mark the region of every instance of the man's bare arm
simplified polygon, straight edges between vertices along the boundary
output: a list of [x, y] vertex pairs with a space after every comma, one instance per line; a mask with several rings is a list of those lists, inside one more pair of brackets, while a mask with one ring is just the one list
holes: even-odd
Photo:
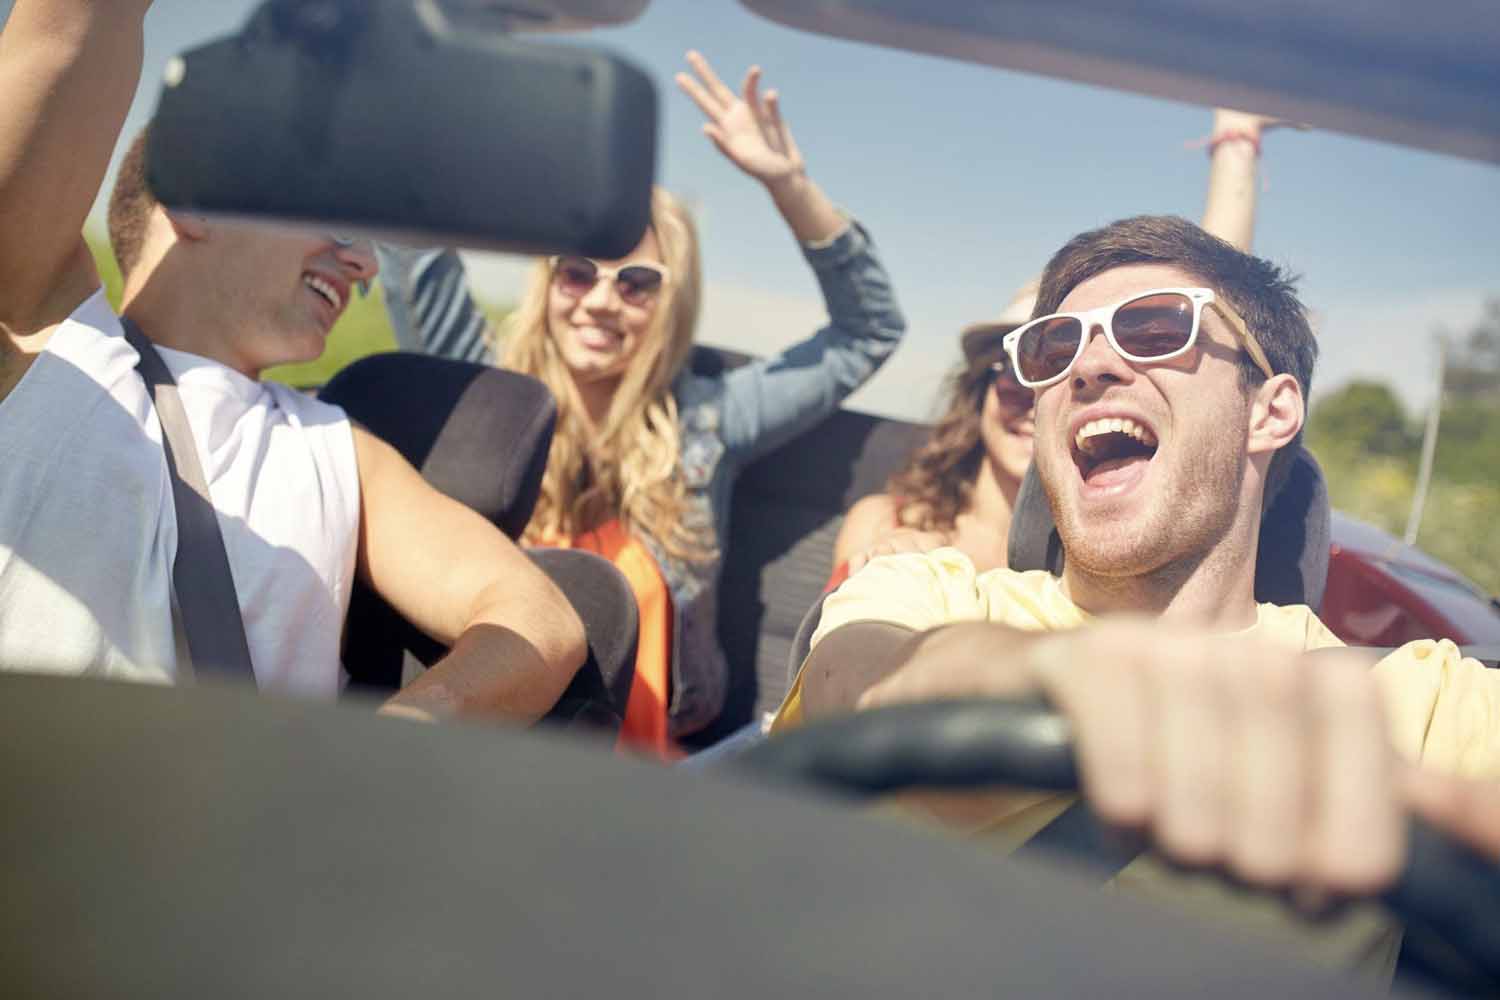
[[862, 621], [840, 626], [823, 638], [811, 652], [802, 668], [802, 708], [806, 720], [853, 711], [859, 699], [868, 689], [894, 673], [906, 663], [923, 634], [902, 626], [886, 622]]
[[398, 713], [440, 718], [462, 715], [494, 715], [525, 722], [534, 721], [552, 707], [585, 659], [584, 626], [563, 593], [503, 533], [475, 512], [432, 488], [392, 447], [358, 427], [354, 434], [360, 468], [362, 509], [358, 565], [360, 576], [412, 623], [437, 640], [452, 646], [450, 653], [387, 704]]
[[[856, 621], [833, 630], [818, 643], [804, 663], [802, 706], [807, 719], [870, 707], [866, 693], [880, 685], [888, 694], [893, 686], [882, 683], [899, 675], [900, 700], [918, 701], [970, 695], [971, 674], [992, 660], [1008, 656], [1019, 660], [1024, 649], [1038, 638], [1038, 634], [1019, 631], [999, 623], [979, 622], [956, 623], [919, 632], [890, 622]], [[1029, 684], [1010, 674], [985, 672], [986, 696], [1003, 697], [1029, 693]]]
[[98, 281], [81, 238], [82, 226], [100, 188], [139, 80], [143, 51], [143, 24], [151, 0], [17, 0], [0, 38], [0, 340], [6, 353], [25, 348], [18, 340], [63, 320]]

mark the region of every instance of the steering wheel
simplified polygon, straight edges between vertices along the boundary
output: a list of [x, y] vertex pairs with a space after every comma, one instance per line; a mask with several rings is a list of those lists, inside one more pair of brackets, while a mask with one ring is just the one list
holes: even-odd
[[[1077, 792], [1079, 787], [1070, 726], [1062, 716], [1040, 701], [953, 701], [897, 706], [815, 723], [759, 743], [732, 759], [737, 767], [773, 781], [799, 783], [854, 799], [919, 787], [953, 789], [1010, 786]], [[1379, 897], [1404, 924], [1408, 935], [1441, 940], [1445, 952], [1455, 953], [1459, 963], [1436, 971], [1444, 985], [1464, 991], [1500, 989], [1500, 869], [1417, 818], [1411, 824], [1408, 858], [1399, 880]], [[1018, 855], [1065, 855], [1103, 878], [1111, 877], [1135, 857], [1079, 800], [1024, 846]]]

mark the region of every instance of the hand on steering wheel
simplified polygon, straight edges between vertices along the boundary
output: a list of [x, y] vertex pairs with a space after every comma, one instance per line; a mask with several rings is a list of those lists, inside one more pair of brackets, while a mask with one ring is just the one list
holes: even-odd
[[[741, 753], [737, 764], [746, 771], [856, 797], [886, 794], [915, 788], [982, 789], [1004, 786], [1076, 791], [1079, 782], [1073, 730], [1068, 721], [1035, 699], [1017, 700], [943, 700], [897, 705], [870, 712], [835, 717], [780, 734]], [[1435, 791], [1434, 800], [1413, 802], [1418, 818], [1409, 827], [1410, 845], [1399, 880], [1379, 896], [1404, 924], [1410, 939], [1446, 955], [1441, 969], [1426, 970], [1459, 992], [1491, 994], [1500, 987], [1500, 848], [1500, 786], [1442, 778], [1425, 786]], [[1070, 858], [1078, 875], [1107, 879], [1127, 865], [1139, 851], [1110, 835], [1087, 810], [1074, 805], [1022, 846], [1015, 856]], [[1312, 669], [1321, 668], [1336, 649], [1317, 652]], [[1447, 813], [1448, 823], [1432, 818]]]
[[1009, 640], [1016, 655], [997, 657], [998, 635], [989, 625], [955, 625], [930, 635], [904, 667], [865, 694], [860, 708], [964, 696], [1015, 697], [1042, 692], [1073, 725], [1082, 789], [1097, 814], [1112, 825], [1146, 831], [1165, 854], [1187, 865], [1221, 867], [1249, 884], [1364, 895], [1392, 883], [1406, 853], [1406, 785], [1422, 778], [1408, 775], [1391, 748], [1380, 696], [1364, 655], [1339, 650], [1309, 655], [1245, 635], [1227, 637], [1156, 621], [1110, 620], [1077, 631]]

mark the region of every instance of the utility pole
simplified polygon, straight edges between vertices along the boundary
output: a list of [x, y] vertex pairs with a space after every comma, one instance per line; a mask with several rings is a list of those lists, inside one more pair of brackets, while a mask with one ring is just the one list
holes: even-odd
[[1430, 484], [1431, 474], [1443, 401], [1443, 390], [1445, 374], [1446, 338], [1440, 335], [1435, 338], [1437, 350], [1437, 378], [1435, 392], [1428, 411], [1416, 486], [1403, 540], [1408, 545], [1415, 545]]

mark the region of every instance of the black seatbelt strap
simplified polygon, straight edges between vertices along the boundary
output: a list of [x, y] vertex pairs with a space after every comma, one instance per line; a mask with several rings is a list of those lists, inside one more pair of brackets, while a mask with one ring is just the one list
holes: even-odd
[[121, 318], [127, 340], [140, 356], [137, 367], [147, 386], [162, 428], [164, 450], [171, 481], [178, 536], [173, 568], [174, 625], [183, 631], [190, 660], [185, 673], [206, 673], [254, 682], [254, 674], [243, 623], [223, 538], [177, 385], [157, 350], [129, 318]]

